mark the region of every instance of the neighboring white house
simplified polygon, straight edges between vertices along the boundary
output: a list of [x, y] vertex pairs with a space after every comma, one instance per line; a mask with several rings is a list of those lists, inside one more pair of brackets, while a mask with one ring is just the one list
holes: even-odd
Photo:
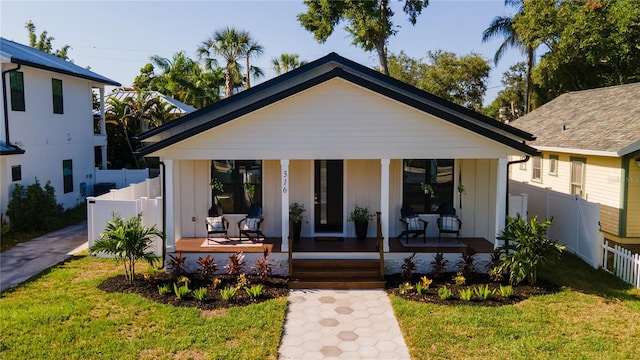
[[[463, 223], [461, 236], [486, 239], [495, 244], [497, 233], [504, 229], [507, 193], [508, 160], [510, 156], [536, 155], [538, 151], [525, 143], [534, 139], [531, 134], [494, 120], [413, 87], [332, 53], [315, 61], [139, 136], [144, 145], [138, 152], [143, 156], [158, 156], [163, 163], [166, 209], [167, 253], [175, 251], [176, 243], [184, 239], [207, 237], [204, 219], [213, 201], [210, 179], [216, 178], [224, 184], [223, 205], [225, 214], [247, 214], [248, 189], [255, 189], [251, 201], [263, 204], [264, 219], [263, 230], [267, 237], [281, 238], [283, 253], [287, 250], [289, 229], [288, 212], [290, 203], [297, 202], [306, 205], [308, 223], [303, 226], [302, 237], [354, 236], [353, 224], [348, 222], [348, 214], [357, 205], [381, 212], [381, 230], [385, 251], [389, 251], [389, 239], [401, 232], [400, 208], [407, 203], [430, 220], [429, 231], [433, 231], [438, 210], [424, 194], [420, 182], [430, 183], [438, 196], [438, 204], [447, 203], [454, 206]], [[369, 236], [375, 236], [376, 228], [369, 225]], [[463, 184], [466, 192], [461, 195], [457, 190]]]
[[14, 184], [30, 185], [37, 179], [43, 186], [49, 180], [54, 188], [58, 203], [68, 208], [83, 202], [86, 195], [90, 194], [94, 183], [95, 151], [100, 152], [106, 159], [106, 133], [94, 134], [92, 89], [97, 89], [103, 101], [105, 85], [121, 86], [119, 83], [69, 62], [31, 47], [0, 38], [0, 61], [2, 73], [2, 105], [0, 109], [2, 120], [0, 127], [0, 211], [5, 212]]

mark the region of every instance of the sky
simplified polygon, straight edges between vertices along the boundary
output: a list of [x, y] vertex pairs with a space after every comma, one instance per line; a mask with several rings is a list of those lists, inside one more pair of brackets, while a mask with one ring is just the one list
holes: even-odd
[[[171, 59], [176, 52], [183, 51], [191, 58], [197, 59], [196, 48], [217, 30], [228, 26], [248, 31], [264, 48], [264, 55], [251, 63], [264, 69], [265, 77], [252, 81], [253, 85], [277, 76], [271, 64], [271, 59], [286, 53], [298, 54], [302, 60], [311, 61], [333, 52], [367, 66], [378, 67], [376, 52], [367, 52], [351, 44], [352, 40], [341, 24], [325, 43], [320, 44], [297, 22], [296, 15], [307, 10], [301, 0], [209, 1], [26, 1], [0, 0], [0, 37], [28, 45], [28, 33], [24, 26], [30, 19], [35, 25], [38, 36], [44, 30], [54, 37], [53, 48], [58, 49], [65, 45], [71, 46], [68, 56], [77, 64], [129, 87], [153, 54]], [[398, 33], [389, 39], [388, 51], [394, 53], [402, 51], [414, 58], [425, 58], [427, 51], [443, 50], [462, 55], [474, 52], [489, 60], [492, 66], [485, 101], [486, 106], [495, 98], [502, 85], [500, 81], [503, 72], [518, 61], [523, 61], [523, 57], [517, 49], [508, 50], [498, 65], [494, 66], [492, 59], [502, 39], [482, 43], [482, 33], [496, 16], [512, 16], [515, 10], [504, 6], [503, 0], [432, 0], [413, 27], [407, 20], [398, 0], [390, 0], [391, 8], [395, 12], [394, 23], [400, 26]]]

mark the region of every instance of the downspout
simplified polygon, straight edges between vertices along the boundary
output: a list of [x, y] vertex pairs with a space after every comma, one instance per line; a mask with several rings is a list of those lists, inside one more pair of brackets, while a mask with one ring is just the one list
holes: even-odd
[[162, 219], [163, 227], [162, 231], [164, 235], [163, 237], [162, 250], [162, 261], [161, 265], [158, 270], [164, 269], [165, 265], [166, 253], [166, 183], [165, 179], [166, 173], [165, 169], [165, 164], [162, 160], [158, 163], [161, 167], [161, 172], [162, 206]]
[[[530, 155], [526, 155], [525, 158], [518, 160], [511, 161], [507, 162], [506, 186], [506, 206], [505, 221], [507, 220], [509, 212], [509, 167], [512, 165], [528, 162], [530, 158]], [[505, 243], [504, 247], [508, 250], [508, 239], [505, 239]]]
[[21, 68], [21, 64], [17, 64], [17, 67], [9, 70], [2, 71], [2, 79], [3, 101], [4, 113], [5, 135], [5, 143], [10, 146], [9, 125], [8, 108], [7, 99], [6, 84], [6, 80], [5, 75], [10, 72], [19, 70]]

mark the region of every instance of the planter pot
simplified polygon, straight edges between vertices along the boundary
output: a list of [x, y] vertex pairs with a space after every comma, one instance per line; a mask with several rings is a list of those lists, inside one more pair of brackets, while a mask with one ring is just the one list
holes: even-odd
[[368, 222], [354, 222], [355, 226], [357, 240], [365, 240], [367, 235], [368, 226]]
[[292, 222], [293, 237], [293, 241], [299, 241], [300, 239], [301, 234], [302, 222]]

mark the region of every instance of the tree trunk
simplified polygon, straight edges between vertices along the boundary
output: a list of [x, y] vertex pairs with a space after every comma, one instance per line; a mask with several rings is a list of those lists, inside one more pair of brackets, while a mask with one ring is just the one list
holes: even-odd
[[226, 68], [225, 79], [225, 97], [228, 98], [232, 95], [232, 86], [233, 88], [231, 73], [231, 66], [229, 63]]
[[381, 43], [376, 45], [376, 50], [378, 54], [380, 65], [380, 69], [379, 67], [380, 72], [386, 75], [389, 75], [388, 62], [387, 64], [386, 48], [383, 41], [382, 45]]
[[530, 97], [532, 78], [532, 70], [534, 59], [534, 52], [531, 47], [527, 47], [527, 58], [526, 81], [525, 93], [524, 106], [524, 114], [529, 113], [530, 109]]
[[250, 67], [249, 54], [247, 54], [246, 57], [246, 78], [245, 89], [249, 89], [250, 87]]

